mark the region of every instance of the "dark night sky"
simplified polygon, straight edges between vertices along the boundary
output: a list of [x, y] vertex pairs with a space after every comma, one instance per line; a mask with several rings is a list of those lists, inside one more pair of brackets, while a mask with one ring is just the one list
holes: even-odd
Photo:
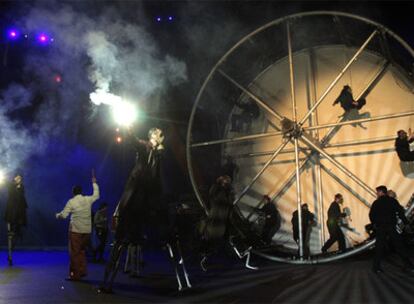
[[[149, 127], [156, 123], [167, 129], [174, 130], [176, 146], [184, 146], [187, 119], [193, 102], [202, 82], [214, 64], [224, 52], [245, 35], [256, 28], [273, 20], [290, 14], [314, 10], [331, 10], [348, 12], [363, 16], [385, 25], [405, 39], [410, 45], [414, 46], [413, 22], [412, 17], [414, 2], [374, 1], [348, 1], [344, 2], [326, 1], [172, 1], [74, 1], [62, 2], [80, 11], [85, 12], [93, 19], [97, 19], [101, 12], [109, 7], [114, 8], [124, 20], [142, 25], [151, 35], [159, 47], [160, 56], [171, 55], [187, 65], [188, 81], [167, 89], [162, 96], [162, 108], [155, 111], [152, 115], [165, 120], [175, 121], [175, 124], [147, 119], [139, 134], [143, 135]], [[63, 245], [66, 226], [54, 220], [53, 214], [61, 208], [69, 197], [72, 184], [80, 181], [89, 190], [88, 176], [90, 167], [95, 167], [103, 189], [103, 200], [109, 201], [110, 207], [114, 206], [122, 191], [123, 184], [133, 160], [133, 153], [129, 150], [114, 144], [112, 127], [105, 124], [105, 113], [101, 113], [93, 120], [89, 119], [88, 93], [84, 96], [77, 97], [85, 101], [77, 106], [82, 114], [75, 140], [69, 143], [66, 137], [57, 138], [49, 142], [43, 154], [29, 157], [29, 162], [24, 164], [27, 193], [29, 204], [29, 226], [26, 243], [30, 245], [43, 246]], [[33, 79], [24, 73], [24, 60], [29, 52], [44, 52], [44, 56], [48, 57], [48, 52], [36, 49], [28, 43], [21, 43], [9, 48], [8, 66], [1, 65], [0, 91], [5, 90], [12, 82], [29, 83], [33, 84]], [[168, 150], [166, 177], [169, 188], [176, 196], [184, 192], [191, 192], [185, 166], [184, 149]], [[11, 24], [24, 18], [26, 13], [35, 5], [49, 3], [54, 1], [0, 1], [0, 28], [3, 32]], [[24, 124], [31, 119], [33, 114], [48, 94], [56, 94], [52, 86], [36, 95], [30, 107], [21, 111], [13, 118]], [[174, 22], [155, 22], [155, 16], [174, 16]], [[6, 42], [3, 35], [0, 41], [0, 57], [2, 60], [6, 49]], [[205, 36], [189, 39], [189, 33], [195, 28]], [[211, 45], [212, 37], [223, 35], [219, 45]], [[4, 229], [0, 229], [0, 241], [4, 239]], [[51, 235], [49, 231], [56, 231], [55, 235]], [[65, 71], [61, 72], [65, 81]], [[231, 27], [232, 31], [226, 31]]]

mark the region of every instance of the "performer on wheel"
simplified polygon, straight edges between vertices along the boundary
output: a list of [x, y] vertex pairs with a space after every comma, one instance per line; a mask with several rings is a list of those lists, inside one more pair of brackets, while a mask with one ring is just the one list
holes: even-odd
[[395, 140], [395, 148], [398, 156], [401, 161], [406, 162], [410, 161], [414, 161], [414, 151], [410, 151], [410, 145], [414, 140], [414, 135], [411, 130], [411, 127], [408, 131], [408, 135], [404, 130], [399, 130], [397, 133], [397, 137]]
[[352, 93], [352, 89], [349, 85], [345, 85], [337, 99], [334, 101], [333, 105], [340, 103], [341, 106], [344, 110], [346, 112], [350, 111], [351, 109], [355, 109], [360, 110], [366, 103], [366, 102], [365, 98], [361, 98], [357, 100], [354, 100], [353, 97]]

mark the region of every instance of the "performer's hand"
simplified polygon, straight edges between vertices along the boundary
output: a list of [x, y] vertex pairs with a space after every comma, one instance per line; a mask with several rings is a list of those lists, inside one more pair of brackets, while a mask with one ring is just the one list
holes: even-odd
[[60, 219], [61, 217], [60, 213], [56, 213], [55, 217], [56, 215], [56, 219]]

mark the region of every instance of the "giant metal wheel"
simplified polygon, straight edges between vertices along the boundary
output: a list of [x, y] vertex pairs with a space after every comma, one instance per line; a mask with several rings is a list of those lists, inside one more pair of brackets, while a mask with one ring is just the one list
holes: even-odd
[[[299, 248], [292, 238], [290, 218], [293, 211], [306, 201], [317, 218], [317, 226], [312, 229], [310, 240], [312, 258], [303, 260], [303, 245], [299, 246], [300, 258], [295, 260], [282, 254], [261, 251], [255, 253], [272, 260], [296, 263], [321, 263], [349, 256], [371, 247], [374, 241], [367, 240], [364, 227], [368, 222], [369, 206], [375, 198], [375, 185], [384, 184], [396, 191], [402, 204], [411, 196], [411, 180], [414, 176], [411, 165], [400, 162], [394, 151], [393, 142], [397, 130], [408, 128], [412, 122], [414, 101], [412, 72], [414, 52], [399, 36], [380, 24], [359, 16], [338, 12], [317, 11], [292, 15], [270, 22], [242, 38], [215, 65], [204, 82], [198, 94], [191, 114], [187, 135], [187, 154], [189, 173], [197, 198], [203, 207], [207, 203], [207, 186], [222, 172], [228, 155], [232, 158], [236, 198], [234, 202], [248, 219], [254, 220], [253, 207], [260, 206], [262, 195], [269, 195], [276, 203], [283, 219], [281, 228], [272, 239], [279, 248], [294, 252]], [[344, 193], [345, 204], [352, 212], [351, 224], [355, 229], [348, 239], [354, 249], [343, 253], [320, 255], [320, 249], [327, 236], [325, 214], [333, 196], [338, 192]], [[352, 87], [355, 99], [366, 97], [367, 105], [362, 109], [344, 113], [340, 106], [331, 105], [346, 83]]]

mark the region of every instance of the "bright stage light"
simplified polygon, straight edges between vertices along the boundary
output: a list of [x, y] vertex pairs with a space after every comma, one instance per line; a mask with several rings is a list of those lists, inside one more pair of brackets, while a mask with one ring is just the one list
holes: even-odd
[[8, 39], [13, 40], [17, 40], [19, 37], [20, 36], [20, 32], [16, 29], [10, 29], [7, 31], [7, 35]]
[[6, 177], [3, 171], [0, 170], [0, 184], [3, 184], [5, 181]]
[[37, 39], [39, 43], [44, 45], [49, 43], [50, 41], [51, 43], [51, 38], [47, 35], [45, 33], [41, 33], [37, 35]]
[[119, 96], [101, 90], [101, 91], [94, 92], [90, 94], [90, 98], [93, 103], [97, 105], [104, 104], [109, 105], [112, 109], [112, 113], [114, 120], [118, 125], [127, 127], [133, 124], [135, 120], [136, 120], [138, 116], [138, 112], [134, 104], [131, 103], [124, 100]]
[[121, 101], [121, 102], [116, 104], [112, 106], [112, 111], [113, 117], [116, 123], [122, 126], [126, 127], [131, 125], [137, 118], [137, 111], [134, 105], [131, 103], [125, 101]]

